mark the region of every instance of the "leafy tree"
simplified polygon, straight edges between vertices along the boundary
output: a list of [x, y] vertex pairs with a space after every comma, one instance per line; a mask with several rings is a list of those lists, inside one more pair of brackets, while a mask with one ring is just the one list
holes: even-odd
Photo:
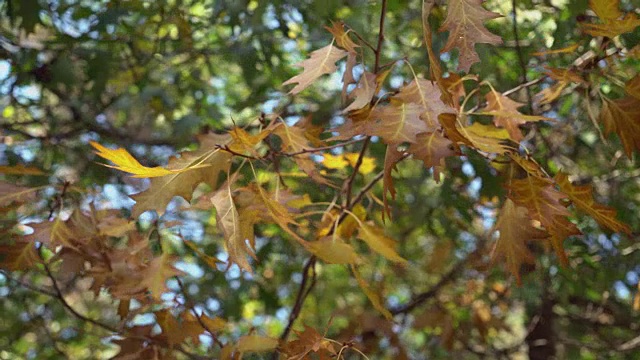
[[247, 358], [316, 359], [503, 358], [634, 359], [640, 351], [638, 324], [640, 180], [634, 154], [640, 147], [640, 3], [622, 0], [290, 1], [0, 0], [0, 86], [1, 98], [0, 191], [0, 359], [228, 359]]

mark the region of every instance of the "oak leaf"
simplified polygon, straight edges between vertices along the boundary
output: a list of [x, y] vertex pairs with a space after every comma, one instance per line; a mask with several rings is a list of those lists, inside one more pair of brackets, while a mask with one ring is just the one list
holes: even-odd
[[278, 346], [278, 339], [263, 336], [255, 335], [246, 335], [239, 338], [236, 344], [236, 351], [241, 353], [250, 352], [261, 352], [270, 351], [274, 349]]
[[325, 262], [331, 264], [355, 264], [359, 262], [359, 257], [354, 248], [349, 244], [344, 242], [338, 237], [327, 236], [317, 241], [311, 242], [308, 245], [309, 251]]
[[[255, 253], [251, 246], [247, 244], [247, 236], [253, 236], [253, 229], [252, 224], [250, 231], [245, 224], [245, 229], [252, 232], [250, 235], [243, 231], [241, 224], [241, 220], [233, 198], [232, 192], [229, 183], [227, 186], [217, 191], [211, 199], [211, 201], [216, 210], [216, 225], [223, 234], [225, 242], [225, 246], [229, 256], [229, 265], [235, 263], [242, 269], [252, 273], [252, 269], [246, 257], [248, 254], [255, 259]], [[250, 219], [247, 214], [242, 218]]]
[[28, 167], [23, 164], [19, 164], [14, 166], [0, 166], [0, 174], [13, 175], [46, 175], [46, 173], [40, 169], [35, 167]]
[[6, 206], [11, 204], [15, 202], [18, 203], [24, 203], [30, 201], [36, 200], [36, 191], [42, 188], [33, 188], [21, 186], [16, 185], [5, 182], [0, 182], [0, 206]]
[[622, 232], [630, 234], [631, 230], [629, 226], [621, 222], [616, 219], [616, 209], [597, 203], [593, 198], [592, 186], [586, 185], [574, 185], [570, 182], [567, 174], [560, 172], [553, 178], [560, 189], [572, 202], [577, 207], [581, 210], [587, 213], [597, 221], [601, 225], [615, 232]]
[[429, 133], [417, 134], [417, 143], [411, 144], [407, 151], [415, 156], [415, 158], [423, 161], [426, 168], [433, 168], [434, 174], [434, 179], [439, 183], [440, 177], [440, 172], [444, 167], [444, 159], [447, 157], [456, 155], [456, 153], [453, 149], [453, 145], [451, 141], [443, 136], [438, 132], [433, 132]]
[[22, 240], [16, 240], [11, 244], [0, 244], [0, 269], [11, 271], [15, 271], [30, 270], [41, 261], [34, 243], [35, 242]]
[[379, 293], [374, 292], [362, 276], [355, 265], [351, 265], [351, 269], [357, 282], [361, 289], [363, 291], [374, 307], [377, 310], [383, 315], [384, 315], [386, 319], [391, 320], [393, 316], [386, 308], [383, 303], [383, 300]]
[[585, 80], [580, 75], [569, 69], [551, 68], [546, 68], [546, 75], [558, 82], [550, 87], [544, 89], [535, 96], [540, 99], [540, 105], [551, 103], [557, 99], [565, 88], [572, 83], [585, 84]]
[[305, 150], [314, 148], [314, 144], [319, 145], [321, 140], [314, 138], [309, 134], [308, 127], [304, 124], [297, 123], [293, 126], [289, 126], [282, 122], [273, 125], [271, 130], [273, 134], [279, 137], [282, 141], [282, 149], [291, 153], [297, 153], [293, 157], [293, 159], [302, 171], [319, 184], [330, 185], [331, 183], [321, 175], [309, 153], [304, 153]]
[[153, 259], [142, 272], [142, 276], [138, 287], [133, 289], [134, 293], [140, 290], [145, 289], [149, 291], [153, 299], [159, 302], [162, 294], [168, 291], [166, 284], [166, 281], [172, 277], [184, 275], [184, 273], [173, 266], [177, 258], [169, 255], [166, 253], [163, 254]]
[[356, 88], [351, 92], [350, 96], [355, 99], [352, 103], [343, 110], [343, 113], [346, 113], [350, 111], [361, 109], [369, 104], [376, 93], [378, 89], [376, 78], [376, 74], [368, 72], [364, 72], [361, 76], [359, 80]]
[[423, 111], [419, 117], [431, 128], [435, 127], [438, 123], [438, 116], [443, 113], [456, 113], [455, 109], [445, 103], [441, 98], [443, 93], [440, 88], [435, 85], [432, 81], [421, 78], [416, 78], [407, 85], [401, 88], [398, 93], [392, 98], [405, 103], [415, 103], [421, 105]]
[[493, 121], [496, 126], [499, 126], [507, 130], [512, 140], [519, 143], [523, 138], [522, 132], [520, 131], [519, 126], [529, 122], [547, 120], [551, 120], [542, 116], [528, 115], [523, 114], [518, 111], [518, 108], [524, 106], [525, 104], [517, 102], [492, 89], [486, 96], [487, 106], [478, 113], [482, 115], [489, 115], [494, 117]]
[[396, 145], [392, 144], [387, 146], [384, 163], [383, 176], [383, 203], [384, 207], [383, 216], [384, 221], [385, 215], [391, 218], [391, 211], [388, 202], [388, 194], [391, 194], [391, 198], [395, 200], [396, 192], [392, 175], [392, 171], [396, 168], [396, 164], [400, 162], [404, 158], [404, 154], [400, 151], [398, 151]]
[[526, 208], [517, 206], [513, 201], [507, 199], [500, 210], [494, 230], [499, 232], [499, 237], [495, 244], [492, 254], [492, 262], [494, 263], [500, 260], [504, 260], [507, 268], [516, 278], [519, 285], [521, 282], [520, 271], [522, 264], [531, 264], [535, 262], [535, 258], [526, 244], [531, 240], [544, 238], [548, 236], [545, 232], [532, 226], [531, 221]]
[[626, 90], [630, 94], [620, 99], [614, 100], [603, 97], [602, 109], [600, 115], [600, 120], [604, 125], [604, 131], [607, 135], [612, 132], [616, 132], [620, 138], [627, 156], [631, 158], [634, 149], [640, 149], [640, 97], [637, 90], [640, 86], [640, 75], [637, 75], [626, 84]]
[[625, 33], [633, 31], [638, 26], [640, 26], [640, 20], [635, 13], [629, 13], [622, 17], [622, 13], [619, 9], [619, 0], [590, 0], [589, 4], [591, 8], [602, 21], [602, 24], [581, 24], [585, 32], [593, 36], [602, 36], [612, 38]]
[[408, 262], [398, 254], [395, 249], [396, 241], [384, 235], [384, 230], [374, 225], [369, 225], [363, 222], [360, 222], [358, 230], [357, 237], [365, 242], [373, 250], [388, 259], [388, 260], [402, 264], [406, 264]]
[[309, 58], [299, 63], [298, 66], [303, 67], [303, 72], [284, 82], [283, 85], [287, 85], [297, 83], [295, 87], [289, 91], [289, 94], [296, 95], [317, 80], [320, 76], [334, 72], [337, 70], [335, 63], [347, 55], [347, 52], [336, 47], [332, 43], [320, 49], [316, 50], [311, 53]]
[[320, 360], [328, 360], [333, 358], [337, 355], [333, 346], [329, 341], [325, 340], [324, 336], [319, 333], [313, 328], [306, 325], [304, 331], [300, 332], [294, 330], [298, 338], [288, 342], [281, 347], [281, 352], [286, 356], [286, 360], [302, 360], [313, 359], [312, 354], [317, 355]]
[[188, 170], [187, 168], [172, 170], [161, 167], [154, 167], [152, 168], [141, 165], [136, 159], [123, 148], [113, 149], [107, 148], [96, 142], [92, 141], [89, 144], [97, 150], [95, 154], [114, 163], [116, 165], [104, 165], [121, 171], [133, 174], [133, 177], [140, 178], [146, 178], [159, 177], [179, 173]]
[[386, 144], [397, 144], [403, 142], [415, 142], [417, 133], [426, 132], [430, 130], [426, 122], [421, 119], [422, 108], [419, 104], [396, 101], [392, 99], [390, 104], [376, 107], [371, 112], [370, 119], [363, 124], [362, 132], [367, 135], [381, 137]]
[[567, 265], [568, 259], [563, 247], [563, 243], [566, 238], [572, 235], [582, 234], [573, 223], [568, 220], [570, 213], [563, 202], [568, 197], [558, 191], [553, 187], [553, 183], [549, 180], [531, 176], [521, 179], [512, 179], [508, 187], [510, 191], [509, 197], [517, 205], [527, 208], [531, 217], [541, 223], [550, 235], [551, 244], [562, 264]]
[[450, 0], [448, 4], [447, 15], [445, 22], [441, 25], [440, 31], [449, 31], [449, 35], [448, 40], [441, 52], [448, 52], [455, 48], [459, 48], [459, 63], [458, 68], [468, 73], [472, 64], [481, 61], [475, 50], [475, 45], [479, 43], [485, 43], [494, 45], [498, 45], [502, 43], [502, 39], [498, 36], [488, 31], [483, 24], [485, 21], [501, 17], [502, 15], [486, 10], [482, 7], [482, 0]]
[[151, 179], [150, 185], [148, 189], [132, 196], [136, 203], [133, 208], [132, 215], [135, 219], [146, 210], [154, 210], [161, 216], [164, 212], [167, 205], [173, 197], [179, 196], [190, 202], [194, 190], [201, 183], [206, 183], [214, 189], [217, 189], [218, 181], [221, 173], [228, 173], [233, 155], [217, 147], [230, 144], [232, 140], [229, 134], [221, 135], [211, 133], [206, 135], [199, 136], [200, 150], [182, 152], [179, 157], [171, 157], [167, 166], [170, 169], [190, 169], [185, 171]]

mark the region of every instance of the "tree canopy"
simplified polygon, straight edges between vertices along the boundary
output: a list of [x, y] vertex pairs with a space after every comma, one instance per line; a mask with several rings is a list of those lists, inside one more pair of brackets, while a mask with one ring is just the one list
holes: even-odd
[[640, 245], [640, 173], [636, 159], [640, 146], [640, 2], [633, 0], [331, 0], [327, 1], [129, 0], [0, 0], [0, 337], [0, 359], [559, 359], [634, 359], [640, 351]]

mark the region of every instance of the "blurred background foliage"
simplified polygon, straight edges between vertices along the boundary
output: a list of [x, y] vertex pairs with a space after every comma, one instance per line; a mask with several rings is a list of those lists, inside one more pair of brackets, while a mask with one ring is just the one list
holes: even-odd
[[[332, 40], [324, 26], [340, 20], [369, 43], [376, 43], [381, 2], [366, 0], [289, 1], [159, 0], [0, 0], [0, 165], [24, 164], [45, 170], [47, 176], [4, 175], [7, 180], [29, 186], [45, 186], [44, 196], [32, 204], [34, 214], [45, 214], [65, 181], [89, 190], [67, 195], [65, 207], [86, 206], [90, 200], [100, 208], [118, 208], [127, 215], [132, 202], [125, 196], [145, 188], [145, 183], [96, 164], [88, 143], [92, 140], [124, 147], [147, 165], [164, 164], [175, 151], [196, 146], [195, 134], [254, 124], [261, 113], [278, 112], [290, 123], [308, 115], [325, 127], [341, 123], [340, 78], [336, 74], [294, 98], [280, 84], [300, 71], [293, 65]], [[345, 266], [318, 264], [316, 284], [302, 310], [297, 327], [306, 324], [339, 341], [351, 341], [372, 359], [528, 359], [635, 359], [640, 350], [637, 291], [640, 278], [640, 247], [636, 239], [640, 225], [640, 173], [636, 162], [626, 158], [616, 137], [604, 142], [591, 119], [601, 106], [595, 88], [610, 98], [622, 97], [624, 83], [639, 70], [638, 56], [600, 62], [581, 74], [590, 86], [570, 86], [556, 102], [527, 109], [555, 119], [529, 128], [526, 144], [538, 162], [552, 173], [562, 168], [583, 183], [593, 183], [598, 200], [616, 207], [619, 218], [634, 228], [634, 237], [606, 234], [593, 220], [576, 213], [575, 220], [585, 235], [565, 241], [571, 266], [561, 269], [552, 253], [539, 252], [537, 263], [519, 288], [502, 268], [490, 266], [486, 233], [495, 218], [495, 198], [504, 192], [497, 171], [472, 152], [461, 158], [449, 159], [440, 184], [417, 160], [403, 161], [396, 174], [397, 196], [386, 232], [399, 241], [399, 253], [413, 265], [409, 269], [399, 268], [377, 256], [369, 256], [363, 276], [385, 299], [385, 305], [397, 313], [392, 324], [375, 311]], [[251, 331], [277, 337], [284, 329], [302, 277], [301, 272], [309, 253], [290, 244], [276, 226], [260, 227], [254, 274], [212, 271], [163, 223], [182, 220], [180, 235], [199, 244], [205, 253], [225, 255], [213, 213], [182, 211], [180, 202], [160, 220], [146, 213], [139, 221], [140, 229], [151, 230], [180, 256], [186, 290], [198, 309], [230, 323], [222, 339], [230, 341]], [[582, 33], [579, 23], [593, 19], [586, 0], [487, 0], [484, 6], [505, 16], [486, 23], [489, 29], [504, 39], [503, 46], [477, 46], [482, 60], [471, 71], [502, 92], [543, 76], [548, 68], [567, 68], [588, 51], [602, 54], [601, 44]], [[23, 284], [47, 285], [46, 278], [35, 273], [3, 273], [0, 278], [0, 359], [95, 359], [112, 357], [118, 350], [98, 327], [71, 316], [61, 304]], [[394, 66], [384, 91], [393, 91], [412, 79], [411, 71], [428, 75], [427, 55], [422, 42], [421, 1], [388, 1], [383, 63], [404, 59]], [[64, 290], [84, 314], [105, 319], [116, 318], [113, 301], [105, 293], [98, 297], [71, 288]], [[292, 178], [286, 181], [294, 193], [309, 193], [314, 202], [331, 201], [332, 194], [322, 192], [313, 182]], [[435, 49], [442, 49], [447, 35], [436, 31], [444, 18], [446, 1], [438, 1], [431, 18]], [[541, 82], [513, 93], [512, 97], [524, 103], [556, 82], [546, 76]], [[613, 46], [621, 52], [639, 51], [640, 29], [617, 38]], [[386, 147], [374, 140], [369, 153], [381, 171]], [[215, 359], [218, 349], [204, 334], [197, 352]], [[567, 47], [578, 43], [576, 51], [539, 56], [535, 52]], [[446, 69], [455, 71], [456, 53], [440, 56]], [[621, 10], [638, 13], [638, 1], [622, 0]], [[1, 226], [31, 220], [6, 213]], [[414, 308], [402, 307], [420, 293], [428, 298]], [[357, 179], [356, 186], [364, 186], [376, 173], [372, 171]], [[137, 324], [154, 324], [153, 316], [138, 315]], [[373, 53], [362, 48], [368, 68], [373, 66]], [[513, 27], [513, 4], [517, 5], [517, 28]], [[350, 168], [335, 171], [337, 177], [346, 177]], [[378, 209], [373, 201], [365, 201], [365, 209]], [[383, 191], [378, 185], [373, 192], [380, 199]]]

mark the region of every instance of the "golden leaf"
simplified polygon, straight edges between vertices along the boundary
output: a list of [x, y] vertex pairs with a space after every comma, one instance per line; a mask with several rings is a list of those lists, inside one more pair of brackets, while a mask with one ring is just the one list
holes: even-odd
[[308, 243], [308, 247], [309, 251], [325, 262], [331, 264], [355, 264], [359, 262], [359, 257], [352, 246], [346, 243], [339, 238], [332, 238], [330, 235], [317, 241]]
[[90, 144], [92, 146], [97, 150], [96, 154], [101, 157], [111, 161], [116, 165], [104, 165], [121, 171], [133, 174], [133, 177], [140, 178], [146, 178], [159, 177], [179, 173], [190, 169], [187, 168], [172, 170], [167, 169], [160, 167], [154, 167], [152, 168], [143, 166], [131, 155], [124, 148], [112, 149], [107, 148], [96, 142], [91, 141]]

